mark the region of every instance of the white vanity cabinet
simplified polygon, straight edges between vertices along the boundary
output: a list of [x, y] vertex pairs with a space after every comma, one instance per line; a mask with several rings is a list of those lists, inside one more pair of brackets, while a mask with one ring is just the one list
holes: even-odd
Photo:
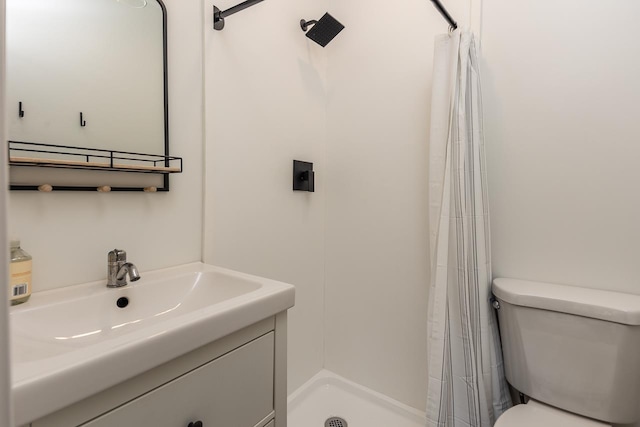
[[187, 354], [45, 417], [31, 423], [32, 427], [63, 427], [75, 426], [98, 427], [134, 427], [142, 426], [165, 427], [187, 427], [200, 425], [204, 427], [286, 427], [286, 313], [280, 313]]

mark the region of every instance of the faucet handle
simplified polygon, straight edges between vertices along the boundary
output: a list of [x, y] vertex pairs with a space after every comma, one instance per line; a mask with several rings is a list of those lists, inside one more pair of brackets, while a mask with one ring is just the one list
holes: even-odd
[[126, 252], [123, 250], [118, 249], [114, 249], [108, 253], [108, 262], [117, 262], [126, 261]]

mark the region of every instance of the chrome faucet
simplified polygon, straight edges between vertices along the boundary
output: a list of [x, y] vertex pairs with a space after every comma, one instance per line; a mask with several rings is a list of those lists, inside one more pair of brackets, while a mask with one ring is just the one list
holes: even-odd
[[127, 285], [126, 275], [128, 274], [132, 282], [139, 280], [140, 276], [137, 267], [133, 264], [126, 261], [126, 253], [124, 250], [114, 249], [108, 253], [108, 270], [107, 287], [114, 288], [125, 286]]

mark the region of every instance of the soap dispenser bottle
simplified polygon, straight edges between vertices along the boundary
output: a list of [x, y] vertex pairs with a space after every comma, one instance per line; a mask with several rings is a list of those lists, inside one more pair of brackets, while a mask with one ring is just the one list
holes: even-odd
[[10, 241], [11, 255], [10, 271], [9, 294], [11, 305], [15, 305], [23, 303], [27, 301], [31, 295], [32, 283], [32, 257], [20, 247], [20, 241], [15, 239]]

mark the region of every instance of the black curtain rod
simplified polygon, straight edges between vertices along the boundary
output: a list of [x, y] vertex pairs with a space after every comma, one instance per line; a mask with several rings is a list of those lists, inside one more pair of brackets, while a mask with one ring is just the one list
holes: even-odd
[[448, 22], [453, 30], [457, 29], [457, 24], [456, 22], [440, 2], [439, 0], [431, 0], [440, 13]]
[[238, 5], [232, 7], [224, 11], [221, 11], [219, 15], [220, 18], [225, 18], [231, 15], [241, 11], [258, 3], [264, 0], [248, 0]]
[[224, 19], [229, 16], [241, 11], [258, 3], [264, 0], [247, 0], [242, 3], [232, 7], [224, 11], [222, 11], [214, 5], [214, 29], [218, 30], [222, 30], [224, 27]]

